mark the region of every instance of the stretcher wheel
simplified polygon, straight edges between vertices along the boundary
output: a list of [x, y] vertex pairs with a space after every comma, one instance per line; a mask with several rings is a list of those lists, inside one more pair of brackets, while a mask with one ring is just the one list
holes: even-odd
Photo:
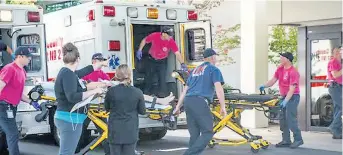
[[262, 149], [267, 149], [269, 146], [269, 142], [265, 140], [262, 140], [260, 145], [262, 146]]
[[214, 148], [215, 146], [214, 142], [215, 141], [211, 140], [208, 145], [209, 148]]
[[259, 151], [259, 149], [254, 149], [256, 148], [251, 147], [251, 151], [254, 153], [258, 153]]

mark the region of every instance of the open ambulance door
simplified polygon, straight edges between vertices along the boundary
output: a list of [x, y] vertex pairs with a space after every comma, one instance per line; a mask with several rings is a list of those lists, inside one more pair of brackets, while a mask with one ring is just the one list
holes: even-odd
[[[12, 34], [11, 34], [13, 46], [13, 51], [14, 51], [19, 47], [23, 46], [25, 47], [29, 47], [29, 49], [32, 54], [33, 55], [29, 64], [25, 68], [25, 69], [27, 73], [27, 79], [26, 84], [27, 86], [31, 86], [36, 84], [36, 82], [45, 81], [47, 80], [47, 68], [46, 53], [45, 30], [45, 25], [39, 24], [38, 25], [20, 26], [16, 26], [12, 28]], [[62, 53], [55, 53], [58, 55], [62, 55]]]
[[212, 26], [210, 20], [203, 20], [201, 21], [190, 22], [184, 23], [180, 23], [180, 49], [185, 62], [188, 66], [191, 69], [200, 64], [203, 62], [203, 53], [206, 48], [212, 48]]

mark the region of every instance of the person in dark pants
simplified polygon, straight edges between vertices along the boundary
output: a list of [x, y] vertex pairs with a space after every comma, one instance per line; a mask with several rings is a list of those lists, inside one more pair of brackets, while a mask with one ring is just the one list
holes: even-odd
[[6, 135], [6, 137], [9, 153], [11, 155], [19, 155], [19, 148], [18, 144], [19, 138], [19, 132], [17, 127], [16, 120], [15, 121], [17, 111], [17, 107], [21, 100], [30, 104], [37, 109], [39, 109], [39, 104], [30, 100], [27, 96], [23, 94], [26, 77], [26, 73], [24, 69], [24, 66], [28, 65], [31, 59], [31, 54], [27, 47], [18, 47], [15, 52], [15, 57], [16, 55], [15, 61], [5, 66], [0, 72], [0, 126]]
[[120, 65], [117, 69], [115, 75], [117, 79], [121, 83], [116, 86], [110, 88], [106, 94], [105, 99], [105, 108], [110, 114], [108, 122], [108, 131], [109, 129], [108, 137], [110, 148], [111, 155], [134, 155], [136, 154], [135, 150], [138, 139], [139, 129], [139, 119], [138, 114], [144, 115], [146, 112], [144, 97], [143, 92], [139, 89], [131, 85], [131, 69], [126, 65]]
[[149, 35], [142, 40], [139, 47], [138, 51], [136, 52], [136, 56], [139, 61], [142, 57], [142, 50], [147, 42], [152, 44], [149, 53], [149, 65], [145, 68], [147, 68], [147, 76], [145, 80], [146, 83], [144, 93], [150, 95], [152, 94], [152, 90], [151, 92], [154, 77], [157, 76], [159, 83], [159, 94], [154, 94], [160, 97], [164, 97], [168, 95], [166, 88], [166, 81], [167, 59], [170, 50], [175, 54], [177, 59], [181, 64], [182, 70], [187, 70], [187, 66], [184, 62], [174, 39], [172, 38], [173, 34], [173, 29], [167, 27], [163, 27], [162, 32], [155, 32]]
[[91, 96], [96, 94], [103, 93], [103, 89], [95, 85], [85, 85], [84, 81], [79, 78], [81, 78], [100, 68], [104, 64], [98, 63], [84, 67], [83, 69], [77, 70], [75, 69], [78, 67], [80, 59], [80, 55], [78, 50], [76, 46], [71, 43], [68, 43], [63, 46], [62, 50], [63, 54], [63, 61], [66, 67], [62, 67], [57, 75], [54, 88], [56, 97], [57, 104], [57, 108], [54, 117], [54, 122], [60, 134], [60, 142], [59, 155], [72, 155], [75, 153], [82, 131], [83, 123], [87, 116], [85, 113], [87, 112], [84, 107], [77, 110], [71, 113], [71, 110], [75, 104], [84, 100]]
[[342, 139], [342, 54], [342, 47], [338, 47], [340, 48], [335, 48], [332, 52], [332, 59], [329, 61], [327, 69], [328, 71], [328, 78], [330, 82], [329, 85], [329, 93], [332, 99], [334, 107], [333, 120], [330, 126], [329, 127], [330, 130], [333, 135], [333, 139]]
[[206, 49], [204, 52], [204, 56], [205, 62], [199, 66], [194, 69], [187, 80], [186, 85], [180, 97], [177, 105], [174, 111], [174, 114], [177, 115], [180, 113], [180, 109], [184, 101], [184, 107], [186, 114], [188, 129], [190, 134], [189, 149], [183, 155], [197, 155], [203, 152], [207, 145], [213, 137], [213, 117], [210, 110], [209, 105], [213, 100], [214, 91], [216, 93], [220, 103], [221, 114], [224, 118], [227, 114], [225, 107], [224, 99], [224, 91], [222, 85], [224, 82], [222, 75], [219, 69], [214, 66], [216, 62], [216, 52], [212, 49]]
[[[277, 69], [274, 75], [274, 77], [265, 84], [260, 86], [259, 88], [262, 92], [266, 88], [274, 85], [279, 80], [279, 86], [280, 94], [283, 98], [280, 102], [281, 111], [280, 118], [281, 116], [280, 125], [280, 129], [282, 132], [282, 141], [275, 146], [278, 147], [287, 147], [296, 148], [304, 143], [302, 138], [301, 131], [298, 126], [297, 115], [297, 108], [299, 104], [300, 97], [299, 82], [300, 74], [292, 64], [294, 58], [291, 52], [286, 52], [284, 53], [280, 53], [280, 59], [281, 65]], [[290, 137], [290, 129], [293, 133], [294, 141], [292, 144]]]

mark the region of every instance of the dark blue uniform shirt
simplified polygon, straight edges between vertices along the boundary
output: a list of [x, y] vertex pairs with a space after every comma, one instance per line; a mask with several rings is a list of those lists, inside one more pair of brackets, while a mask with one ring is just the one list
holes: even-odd
[[215, 66], [208, 62], [205, 62], [199, 66], [194, 69], [190, 74], [189, 78], [187, 80], [186, 85], [189, 87], [186, 96], [201, 96], [206, 98], [207, 99], [211, 102], [213, 101], [214, 94], [215, 92], [215, 88], [214, 83], [219, 82], [223, 83], [224, 85], [224, 81], [221, 73], [219, 69]]

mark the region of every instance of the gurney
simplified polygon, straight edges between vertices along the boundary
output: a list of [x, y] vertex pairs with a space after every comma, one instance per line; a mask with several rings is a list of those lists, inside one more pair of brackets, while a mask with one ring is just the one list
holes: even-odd
[[[90, 97], [90, 102], [86, 104], [80, 103], [83, 106], [74, 106], [77, 107], [71, 111], [74, 111], [84, 106], [87, 110], [87, 115], [90, 120], [97, 126], [102, 130], [101, 135], [96, 138], [79, 152], [78, 154], [86, 154], [88, 151], [93, 150], [106, 139], [107, 139], [108, 133], [107, 123], [104, 122], [103, 119], [108, 119], [110, 113], [105, 111], [104, 104], [105, 91], [103, 94], [98, 94]], [[28, 94], [30, 99], [36, 102], [42, 102], [41, 107], [42, 112], [36, 116], [36, 121], [39, 122], [47, 118], [47, 116], [49, 109], [47, 106], [56, 106], [56, 100], [53, 87], [55, 83], [49, 82], [44, 82], [32, 88]], [[169, 130], [177, 130], [177, 118], [173, 116], [172, 112], [176, 104], [164, 105], [160, 105], [155, 102], [145, 102], [146, 110], [146, 117], [153, 120], [161, 121], [165, 127]], [[143, 152], [139, 153], [143, 155]]]
[[[215, 98], [213, 103], [210, 104], [211, 112], [214, 117], [214, 121], [213, 132], [217, 133], [226, 127], [233, 131], [239, 135], [244, 138], [241, 140], [234, 140], [213, 138], [207, 146], [213, 149], [215, 145], [219, 145], [234, 146], [241, 145], [249, 143], [251, 147], [251, 152], [256, 153], [261, 149], [267, 149], [270, 144], [268, 141], [264, 140], [262, 136], [257, 135], [253, 135], [249, 130], [245, 128], [240, 125], [240, 116], [243, 111], [247, 109], [254, 109], [264, 112], [265, 116], [270, 119], [279, 119], [275, 117], [271, 117], [268, 113], [273, 112], [278, 112], [280, 109], [278, 105], [279, 101], [278, 96], [270, 95], [266, 94], [264, 91], [259, 94], [247, 94], [241, 93], [240, 89], [232, 89], [230, 93], [225, 93], [225, 97], [226, 109], [228, 114], [224, 119], [220, 114], [220, 105], [219, 100]], [[187, 74], [183, 72], [179, 71], [174, 71], [173, 77], [177, 79], [185, 86], [185, 79], [187, 78]]]

